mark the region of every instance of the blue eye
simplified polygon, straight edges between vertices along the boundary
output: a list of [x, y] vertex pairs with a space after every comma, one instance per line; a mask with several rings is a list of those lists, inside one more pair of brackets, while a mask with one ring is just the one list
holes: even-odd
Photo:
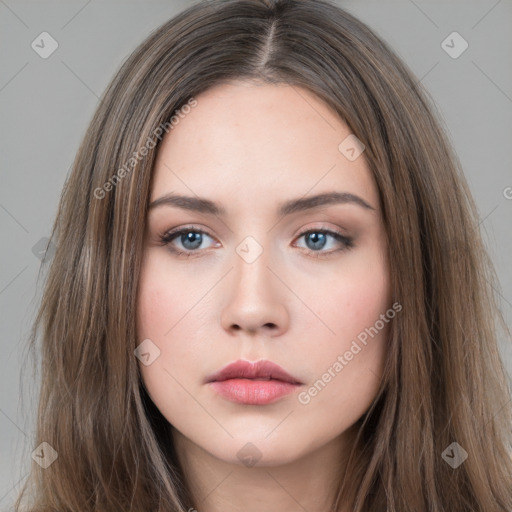
[[[195, 229], [188, 227], [190, 228], [182, 228], [178, 230], [170, 232], [161, 237], [161, 243], [164, 245], [169, 245], [169, 249], [173, 252], [179, 255], [186, 255], [191, 256], [193, 252], [200, 252], [196, 250], [201, 246], [205, 235], [210, 238], [207, 233], [199, 229]], [[172, 246], [171, 242], [178, 238], [185, 250], [180, 249]]]
[[[347, 249], [353, 247], [353, 239], [340, 234], [340, 233], [329, 230], [318, 229], [314, 230], [310, 230], [303, 233], [299, 236], [299, 239], [305, 237], [306, 247], [312, 253], [320, 253], [318, 256]], [[341, 248], [325, 251], [323, 250], [327, 244], [329, 238], [334, 239], [336, 242], [341, 243]]]
[[[307, 252], [315, 257], [321, 257], [336, 252], [349, 249], [354, 246], [353, 239], [330, 230], [320, 229], [306, 231], [299, 235], [298, 239], [305, 237]], [[199, 249], [203, 243], [205, 236], [212, 239], [205, 231], [191, 227], [185, 227], [167, 233], [160, 237], [161, 245], [167, 245], [172, 252], [178, 255], [185, 255], [189, 257], [197, 255], [201, 252]], [[329, 237], [342, 246], [329, 250], [323, 250], [328, 244]], [[178, 248], [172, 244], [177, 238], [183, 249]]]

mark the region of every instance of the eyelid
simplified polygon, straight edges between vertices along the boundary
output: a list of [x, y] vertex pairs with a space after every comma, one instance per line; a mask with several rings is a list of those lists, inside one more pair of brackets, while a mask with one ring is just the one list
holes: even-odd
[[319, 224], [321, 225], [317, 225], [306, 228], [300, 231], [296, 236], [297, 237], [303, 236], [305, 234], [312, 232], [325, 232], [334, 233], [340, 236], [347, 238], [349, 238], [347, 234], [346, 236], [339, 228], [335, 228], [329, 227], [324, 224]]
[[198, 232], [200, 233], [207, 234], [210, 236], [208, 232], [198, 226], [194, 225], [186, 225], [171, 229], [165, 232], [162, 236], [163, 237], [170, 237], [175, 234], [185, 230], [190, 231]]
[[[198, 226], [194, 225], [184, 225], [167, 231], [162, 234], [160, 238], [169, 238], [173, 235], [186, 230], [192, 231], [207, 235], [214, 239], [216, 238], [206, 230]], [[350, 238], [349, 236], [338, 230], [334, 228], [328, 227], [324, 225], [314, 226], [302, 230], [295, 236], [298, 237], [303, 236], [303, 235], [312, 231], [321, 231], [332, 232], [337, 234], [345, 238]]]

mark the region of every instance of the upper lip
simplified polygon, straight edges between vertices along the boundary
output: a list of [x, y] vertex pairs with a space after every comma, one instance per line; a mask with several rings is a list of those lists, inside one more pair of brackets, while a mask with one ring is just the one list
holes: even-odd
[[205, 382], [222, 381], [235, 378], [257, 379], [260, 378], [265, 378], [278, 380], [295, 384], [302, 384], [299, 381], [289, 374], [280, 366], [268, 360], [261, 360], [253, 363], [245, 360], [239, 360], [225, 366], [219, 371], [207, 378]]

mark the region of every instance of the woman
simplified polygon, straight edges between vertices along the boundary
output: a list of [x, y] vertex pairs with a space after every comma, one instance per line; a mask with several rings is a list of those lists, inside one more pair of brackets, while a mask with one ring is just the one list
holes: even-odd
[[144, 511], [293, 510], [355, 512], [510, 511], [512, 507], [511, 408], [506, 376], [497, 348], [495, 320], [502, 320], [491, 289], [495, 276], [479, 235], [475, 207], [456, 158], [425, 94], [408, 69], [368, 27], [328, 1], [270, 0], [214, 0], [195, 4], [151, 34], [125, 62], [106, 91], [79, 150], [63, 194], [54, 229], [57, 247], [33, 333], [41, 332], [43, 368], [36, 443], [54, 456], [51, 463], [32, 465], [33, 511]]

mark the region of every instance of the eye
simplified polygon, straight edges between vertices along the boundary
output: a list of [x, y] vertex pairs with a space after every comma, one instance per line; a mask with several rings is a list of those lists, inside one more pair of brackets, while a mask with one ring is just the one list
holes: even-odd
[[[346, 250], [351, 248], [354, 246], [353, 239], [334, 231], [326, 229], [314, 229], [306, 231], [299, 235], [298, 239], [304, 238], [308, 252], [316, 257], [320, 257], [326, 255], [336, 252]], [[331, 250], [322, 250], [328, 245], [329, 238], [333, 239], [335, 244], [341, 245], [342, 246]]]
[[[320, 228], [306, 231], [299, 235], [298, 239], [304, 238], [306, 242], [306, 246], [307, 252], [315, 257], [327, 256], [332, 253], [349, 249], [354, 246], [353, 239], [342, 234], [331, 230]], [[214, 239], [203, 230], [192, 226], [188, 226], [170, 231], [160, 237], [161, 245], [168, 246], [169, 250], [178, 255], [183, 255], [189, 257], [199, 255], [201, 247], [206, 238]], [[322, 250], [328, 245], [329, 237], [340, 247], [329, 250]], [[175, 241], [181, 243], [181, 248], [174, 245]]]
[[[172, 252], [179, 255], [183, 255], [192, 256], [192, 252], [199, 252], [198, 249], [202, 246], [205, 236], [212, 239], [205, 231], [190, 226], [168, 232], [160, 237], [161, 243], [163, 245], [167, 245]], [[182, 244], [183, 250], [172, 245], [175, 239]]]

